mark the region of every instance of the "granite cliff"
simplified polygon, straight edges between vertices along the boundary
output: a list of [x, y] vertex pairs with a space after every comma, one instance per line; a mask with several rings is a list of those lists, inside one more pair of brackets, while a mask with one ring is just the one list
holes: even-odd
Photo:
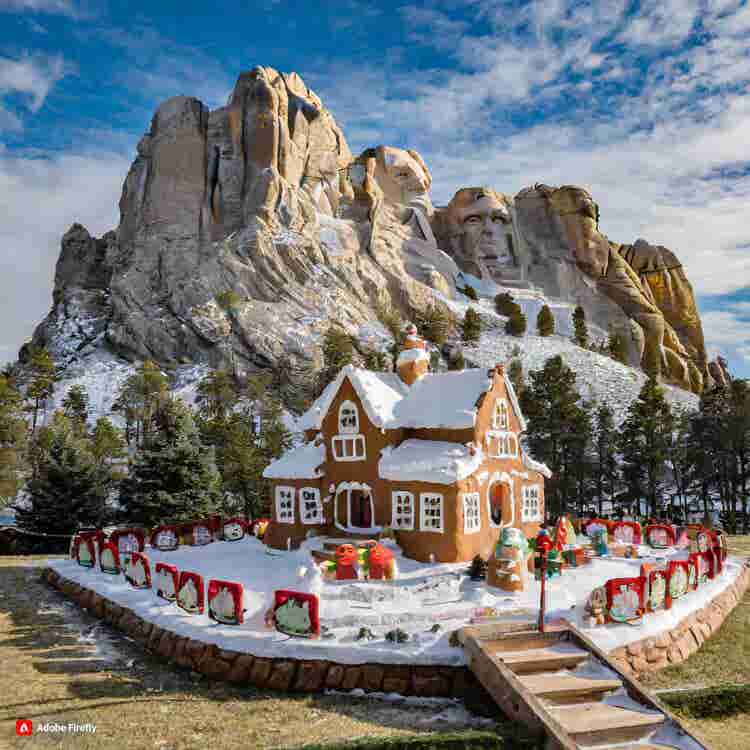
[[119, 227], [97, 239], [76, 223], [63, 237], [50, 313], [34, 332], [33, 343], [47, 346], [61, 365], [73, 372], [94, 355], [123, 363], [150, 358], [167, 366], [233, 367], [242, 371], [269, 369], [281, 374], [320, 364], [320, 337], [331, 321], [338, 321], [359, 338], [384, 338], [374, 311], [385, 304], [397, 307], [408, 317], [432, 302], [445, 304], [464, 299], [458, 290], [469, 284], [490, 295], [500, 287], [557, 304], [560, 310], [580, 303], [599, 330], [615, 327], [627, 334], [632, 365], [658, 361], [665, 381], [698, 393], [719, 370], [708, 366], [701, 325], [690, 284], [679, 261], [669, 249], [639, 240], [631, 245], [616, 245], [598, 231], [598, 207], [583, 188], [534, 185], [512, 198], [489, 188], [462, 188], [446, 208], [434, 208], [430, 199], [431, 175], [418, 152], [380, 145], [354, 156], [332, 114], [298, 76], [260, 67], [240, 76], [226, 106], [210, 112], [199, 100], [179, 95], [158, 107], [123, 185]]

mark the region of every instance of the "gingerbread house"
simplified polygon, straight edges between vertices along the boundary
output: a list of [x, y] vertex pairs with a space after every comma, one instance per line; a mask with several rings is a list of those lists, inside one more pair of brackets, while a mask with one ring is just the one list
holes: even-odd
[[544, 478], [551, 476], [547, 467], [528, 456], [520, 445], [525, 423], [515, 393], [502, 365], [492, 368], [430, 374], [427, 348], [412, 326], [397, 361], [397, 373], [371, 371], [346, 365], [301, 419], [306, 441], [266, 467], [263, 475], [272, 481], [272, 520], [263, 540], [274, 549], [295, 548], [310, 533], [338, 537], [373, 537], [390, 526], [406, 556], [421, 561], [455, 562], [471, 560], [477, 553], [487, 558], [503, 527], [519, 527], [528, 538], [536, 534], [544, 513]]

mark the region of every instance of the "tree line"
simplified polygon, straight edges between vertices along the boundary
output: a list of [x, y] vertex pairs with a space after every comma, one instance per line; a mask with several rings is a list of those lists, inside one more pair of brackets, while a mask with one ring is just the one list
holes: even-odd
[[550, 518], [566, 512], [603, 514], [607, 508], [613, 515], [663, 517], [682, 522], [696, 514], [706, 517], [717, 507], [724, 525], [730, 531], [748, 531], [748, 476], [750, 469], [750, 387], [747, 380], [733, 379], [726, 387], [717, 387], [703, 393], [696, 412], [671, 406], [655, 375], [648, 376], [637, 397], [629, 406], [622, 424], [617, 425], [610, 405], [582, 399], [576, 385], [576, 375], [559, 355], [548, 359], [540, 370], [530, 372], [528, 382], [517, 384], [522, 409], [528, 420], [527, 445], [532, 455], [548, 464], [554, 476], [545, 483], [546, 510]]
[[270, 376], [256, 376], [240, 379], [222, 370], [210, 372], [198, 383], [194, 409], [170, 394], [170, 379], [154, 362], [143, 362], [118, 391], [112, 411], [120, 416], [121, 428], [104, 416], [91, 423], [88, 393], [78, 384], [68, 390], [59, 408], [43, 420], [45, 404], [54, 396], [57, 377], [55, 364], [46, 349], [35, 349], [20, 381], [9, 368], [0, 375], [0, 505], [13, 507], [19, 527], [48, 534], [68, 534], [81, 527], [123, 522], [152, 526], [166, 521], [184, 521], [215, 513], [242, 513], [252, 518], [269, 513], [269, 484], [262, 476], [264, 467], [291, 446], [292, 436], [283, 423], [283, 405], [272, 392]]

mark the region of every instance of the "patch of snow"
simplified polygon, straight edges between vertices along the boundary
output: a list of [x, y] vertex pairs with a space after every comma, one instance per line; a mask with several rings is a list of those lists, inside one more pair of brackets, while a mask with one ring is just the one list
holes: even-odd
[[522, 451], [522, 458], [524, 465], [528, 468], [541, 474], [548, 479], [552, 477], [552, 473], [547, 465], [532, 458], [526, 451]]
[[456, 443], [414, 439], [408, 439], [395, 448], [387, 447], [382, 450], [379, 465], [379, 474], [381, 478], [396, 481], [422, 481], [449, 485], [469, 476], [479, 469], [484, 458], [481, 449], [475, 449], [473, 455], [467, 447]]
[[278, 459], [269, 464], [263, 472], [265, 478], [301, 479], [322, 477], [322, 473], [318, 470], [320, 466], [326, 459], [326, 451], [325, 444], [316, 445], [312, 443], [307, 443], [291, 449]]

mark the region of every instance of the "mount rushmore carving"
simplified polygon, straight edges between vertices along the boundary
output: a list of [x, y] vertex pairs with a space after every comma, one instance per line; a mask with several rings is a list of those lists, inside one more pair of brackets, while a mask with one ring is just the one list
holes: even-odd
[[[215, 367], [232, 363], [250, 370], [320, 360], [316, 347], [310, 345], [333, 319], [354, 330], [372, 320], [377, 305], [392, 304], [408, 315], [441, 295], [451, 299], [471, 278], [583, 306], [593, 324], [627, 331], [632, 365], [658, 361], [665, 380], [698, 392], [710, 379], [701, 325], [691, 287], [673, 252], [638, 239], [632, 246], [613, 243], [598, 230], [598, 206], [582, 187], [534, 185], [511, 197], [489, 186], [459, 188], [446, 207], [432, 206], [430, 169], [416, 151], [380, 145], [354, 156], [330, 112], [297, 74], [260, 67], [240, 75], [227, 105], [211, 112], [197, 99], [178, 95], [158, 107], [123, 185], [119, 227], [98, 240], [77, 224], [65, 235], [57, 268], [52, 311], [35, 332], [34, 343], [47, 345], [63, 365], [100, 346], [130, 359], [153, 359], [162, 363], [202, 362]], [[228, 290], [240, 302], [228, 310], [217, 301]]]

